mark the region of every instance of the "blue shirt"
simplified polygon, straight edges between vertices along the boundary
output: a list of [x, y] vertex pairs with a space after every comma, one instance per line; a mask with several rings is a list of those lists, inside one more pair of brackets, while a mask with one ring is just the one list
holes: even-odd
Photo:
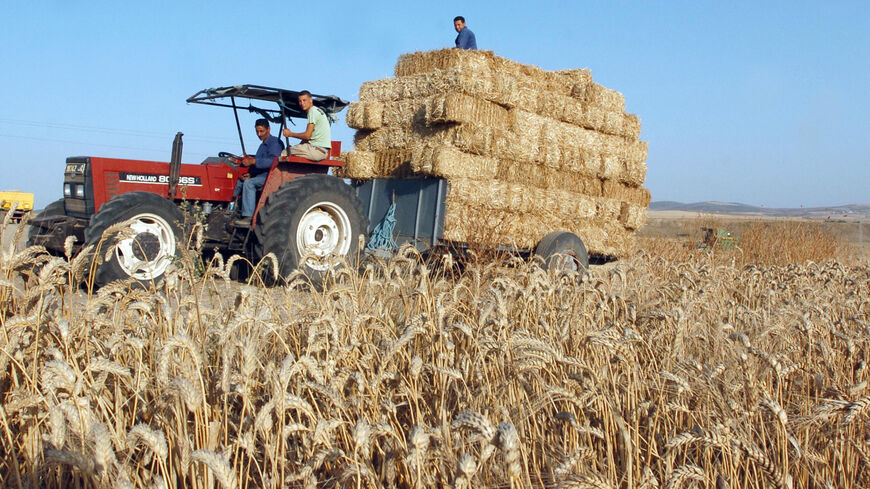
[[456, 47], [462, 49], [471, 49], [476, 50], [477, 48], [476, 40], [475, 36], [469, 28], [465, 27], [458, 33], [455, 42]]
[[266, 172], [270, 169], [275, 157], [278, 157], [284, 148], [284, 145], [279, 138], [270, 135], [259, 147], [255, 156], [256, 164], [248, 170], [252, 176]]

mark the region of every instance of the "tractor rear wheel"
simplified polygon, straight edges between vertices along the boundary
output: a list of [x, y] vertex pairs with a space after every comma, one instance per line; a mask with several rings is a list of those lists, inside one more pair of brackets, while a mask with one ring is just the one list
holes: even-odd
[[272, 252], [277, 259], [278, 281], [282, 280], [295, 270], [300, 268], [314, 285], [320, 285], [335, 263], [336, 259], [354, 260], [358, 252], [358, 237], [366, 232], [369, 222], [363, 211], [362, 204], [351, 187], [337, 177], [320, 174], [313, 174], [300, 177], [284, 185], [269, 197], [260, 212], [256, 231], [261, 258]]
[[574, 234], [566, 231], [551, 232], [544, 237], [535, 249], [535, 255], [539, 256], [544, 262], [545, 268], [549, 270], [554, 269], [559, 270], [585, 272], [589, 265], [588, 253], [581, 239]]
[[[169, 266], [178, 255], [178, 245], [181, 241], [184, 216], [173, 202], [156, 194], [145, 192], [132, 192], [119, 195], [107, 203], [92, 217], [90, 225], [85, 231], [85, 242], [95, 246], [94, 253], [101, 262], [97, 268], [94, 283], [98, 286], [103, 286], [113, 281], [133, 278], [143, 287], [161, 281]], [[113, 225], [130, 221], [130, 233], [123, 231], [103, 237], [103, 232]]]

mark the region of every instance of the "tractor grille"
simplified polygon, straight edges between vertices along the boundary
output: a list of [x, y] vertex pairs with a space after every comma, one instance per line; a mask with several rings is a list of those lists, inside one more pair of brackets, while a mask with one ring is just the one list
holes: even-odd
[[64, 180], [64, 197], [65, 207], [67, 215], [78, 217], [90, 217], [94, 212], [94, 191], [92, 181], [92, 175], [90, 162], [90, 158], [72, 157], [67, 159]]

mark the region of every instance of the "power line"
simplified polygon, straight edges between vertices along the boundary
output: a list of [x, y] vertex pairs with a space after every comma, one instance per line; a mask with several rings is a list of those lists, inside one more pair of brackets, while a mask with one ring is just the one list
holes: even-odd
[[[56, 129], [63, 129], [97, 133], [145, 137], [154, 138], [170, 138], [175, 135], [159, 132], [112, 128], [108, 128], [96, 126], [88, 126], [69, 124], [10, 119], [0, 118], [0, 123], [11, 124], [29, 127], [38, 127]], [[185, 139], [195, 140], [209, 142], [225, 143], [233, 139], [228, 138], [218, 138], [198, 136], [193, 136], [185, 134]]]
[[[133, 150], [168, 154], [169, 150], [165, 149], [161, 149], [137, 147], [96, 143], [84, 143], [80, 141], [76, 141], [28, 136], [21, 136], [4, 134], [0, 133], [0, 137], [15, 139], [23, 139], [56, 143], [73, 144], [86, 144], [89, 146], [96, 146], [108, 148]], [[202, 155], [202, 153], [193, 153], [193, 156]], [[184, 156], [190, 156], [189, 152]]]

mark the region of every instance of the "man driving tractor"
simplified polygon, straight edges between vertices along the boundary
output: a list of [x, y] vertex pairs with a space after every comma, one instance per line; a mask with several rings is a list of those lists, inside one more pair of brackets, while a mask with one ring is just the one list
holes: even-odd
[[245, 156], [240, 159], [240, 164], [250, 168], [247, 174], [242, 174], [236, 185], [233, 196], [237, 198], [241, 192], [241, 218], [235, 221], [234, 225], [238, 227], [249, 227], [256, 207], [257, 193], [264, 185], [274, 159], [281, 154], [284, 146], [280, 139], [270, 134], [270, 125], [268, 119], [262, 118], [255, 122], [256, 133], [261, 142], [255, 156]]

